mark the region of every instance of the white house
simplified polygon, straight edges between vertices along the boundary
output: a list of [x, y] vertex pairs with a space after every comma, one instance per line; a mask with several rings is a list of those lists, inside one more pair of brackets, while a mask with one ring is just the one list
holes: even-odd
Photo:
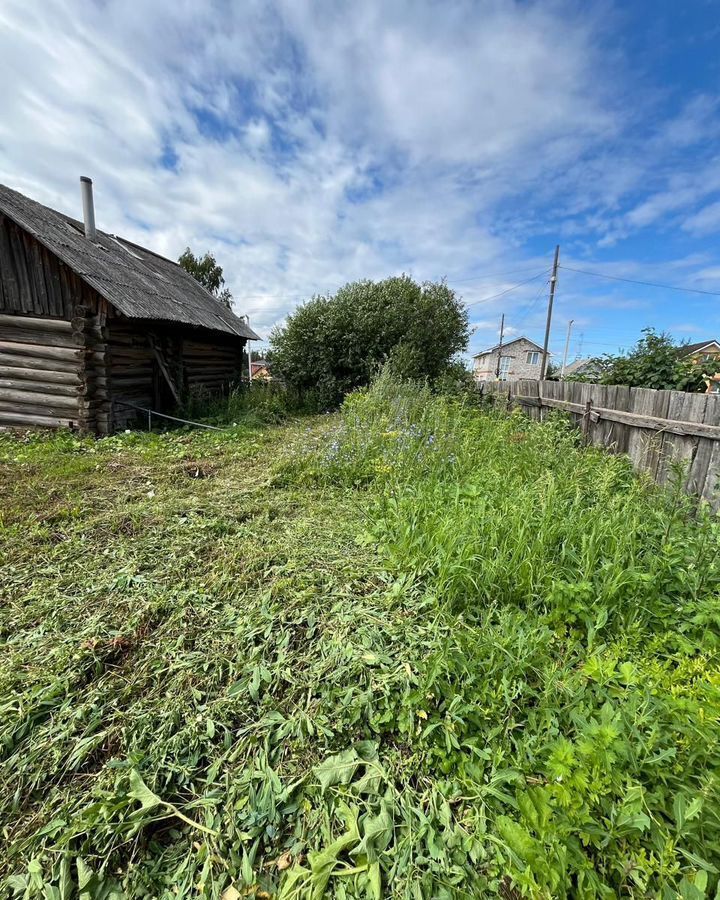
[[540, 379], [542, 363], [542, 347], [528, 338], [522, 336], [515, 339], [480, 352], [474, 356], [474, 379], [479, 382], [484, 381], [526, 379]]

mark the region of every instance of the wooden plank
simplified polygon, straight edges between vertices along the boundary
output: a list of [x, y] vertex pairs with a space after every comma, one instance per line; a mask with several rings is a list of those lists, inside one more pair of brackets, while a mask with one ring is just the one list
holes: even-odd
[[[698, 442], [697, 436], [692, 434], [678, 434], [671, 432], [666, 432], [663, 437], [662, 462], [659, 468], [658, 480], [660, 484], [668, 484], [676, 475], [679, 467], [687, 469], [682, 475], [683, 482], [686, 482], [690, 467], [696, 451]], [[677, 391], [670, 391], [667, 418], [678, 421], [702, 423], [707, 403], [707, 394], [693, 394]]]
[[[596, 408], [592, 410], [602, 419], [606, 419], [645, 429], [670, 432], [676, 434], [690, 434], [715, 439], [720, 439], [720, 426], [706, 424], [689, 421], [678, 421], [646, 415], [605, 408]], [[579, 418], [584, 414], [584, 404], [580, 403], [543, 398], [542, 405], [567, 410]], [[527, 402], [531, 405], [534, 401], [520, 396], [516, 401], [522, 404]], [[633, 389], [637, 390], [651, 390], [649, 389]], [[572, 387], [583, 386], [576, 384]], [[586, 388], [593, 387], [587, 384]], [[696, 395], [704, 397], [708, 395]]]
[[34, 286], [35, 308], [42, 314], [52, 315], [52, 309], [46, 285], [45, 271], [38, 241], [27, 234], [23, 234], [24, 239], [27, 263], [30, 268], [31, 275]]
[[[659, 433], [651, 435], [647, 444], [645, 456], [642, 462], [642, 466], [651, 476], [656, 481], [662, 457], [662, 449], [665, 431]], [[668, 414], [670, 395], [669, 391], [655, 390], [652, 400], [651, 416], [659, 420], [668, 421]]]
[[15, 272], [20, 290], [20, 308], [24, 311], [30, 312], [34, 311], [34, 289], [31, 280], [22, 237], [22, 231], [12, 223], [9, 232], [11, 251], [15, 261]]
[[171, 375], [160, 350], [153, 341], [151, 344], [152, 350], [156, 359], [160, 371], [169, 388], [176, 403], [180, 404], [180, 394]]
[[[698, 442], [698, 446], [689, 475], [689, 491], [697, 494], [705, 500], [717, 506], [717, 496], [718, 466], [720, 462], [720, 451], [717, 441], [712, 441], [701, 437]], [[706, 426], [720, 425], [720, 398], [716, 395], [707, 395], [707, 401], [703, 421]]]
[[4, 216], [0, 216], [0, 277], [3, 282], [3, 292], [6, 304], [5, 308], [19, 310], [21, 309], [21, 288], [16, 269], [16, 264], [12, 250], [10, 239], [10, 221]]

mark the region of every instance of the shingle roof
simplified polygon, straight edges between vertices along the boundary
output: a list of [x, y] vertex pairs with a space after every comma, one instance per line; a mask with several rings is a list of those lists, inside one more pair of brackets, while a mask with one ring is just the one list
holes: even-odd
[[0, 210], [69, 266], [116, 309], [128, 318], [172, 321], [205, 328], [253, 340], [260, 340], [259, 336], [241, 319], [216, 299], [179, 265], [141, 246], [98, 230], [95, 242], [85, 237], [83, 224], [0, 184]]
[[[515, 343], [521, 341], [525, 341], [535, 347], [542, 352], [543, 348], [532, 340], [524, 336], [520, 336], [510, 341], [504, 341], [502, 345], [503, 348], [510, 346]], [[493, 352], [501, 346], [497, 344], [492, 347], [486, 349], [474, 355], [474, 358]], [[548, 353], [548, 357], [554, 354]]]
[[690, 355], [712, 344], [716, 344], [718, 343], [714, 338], [690, 344], [682, 345], [678, 348], [680, 353], [684, 356]]
[[565, 368], [564, 375], [581, 374], [585, 368], [594, 368], [592, 365], [594, 361], [593, 358], [586, 358], [584, 359], [578, 359], [568, 364]]

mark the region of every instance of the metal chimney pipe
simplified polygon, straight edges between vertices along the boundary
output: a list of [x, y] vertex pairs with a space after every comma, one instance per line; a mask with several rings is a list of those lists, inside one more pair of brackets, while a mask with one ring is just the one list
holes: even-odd
[[90, 241], [95, 241], [97, 236], [96, 232], [94, 208], [92, 179], [86, 176], [80, 176], [81, 190], [85, 235]]

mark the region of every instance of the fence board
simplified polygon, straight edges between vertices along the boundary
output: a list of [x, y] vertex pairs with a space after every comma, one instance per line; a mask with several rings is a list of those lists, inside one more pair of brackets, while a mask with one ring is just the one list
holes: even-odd
[[483, 384], [484, 393], [506, 403], [509, 397], [533, 419], [545, 419], [552, 409], [563, 408], [579, 428], [583, 428], [587, 400], [592, 404], [588, 435], [588, 441], [615, 453], [627, 453], [636, 468], [645, 472], [659, 484], [668, 484], [678, 464], [685, 469], [685, 490], [710, 502], [716, 510], [720, 505], [720, 396], [656, 390], [614, 385], [594, 385], [581, 383], [518, 381]]

